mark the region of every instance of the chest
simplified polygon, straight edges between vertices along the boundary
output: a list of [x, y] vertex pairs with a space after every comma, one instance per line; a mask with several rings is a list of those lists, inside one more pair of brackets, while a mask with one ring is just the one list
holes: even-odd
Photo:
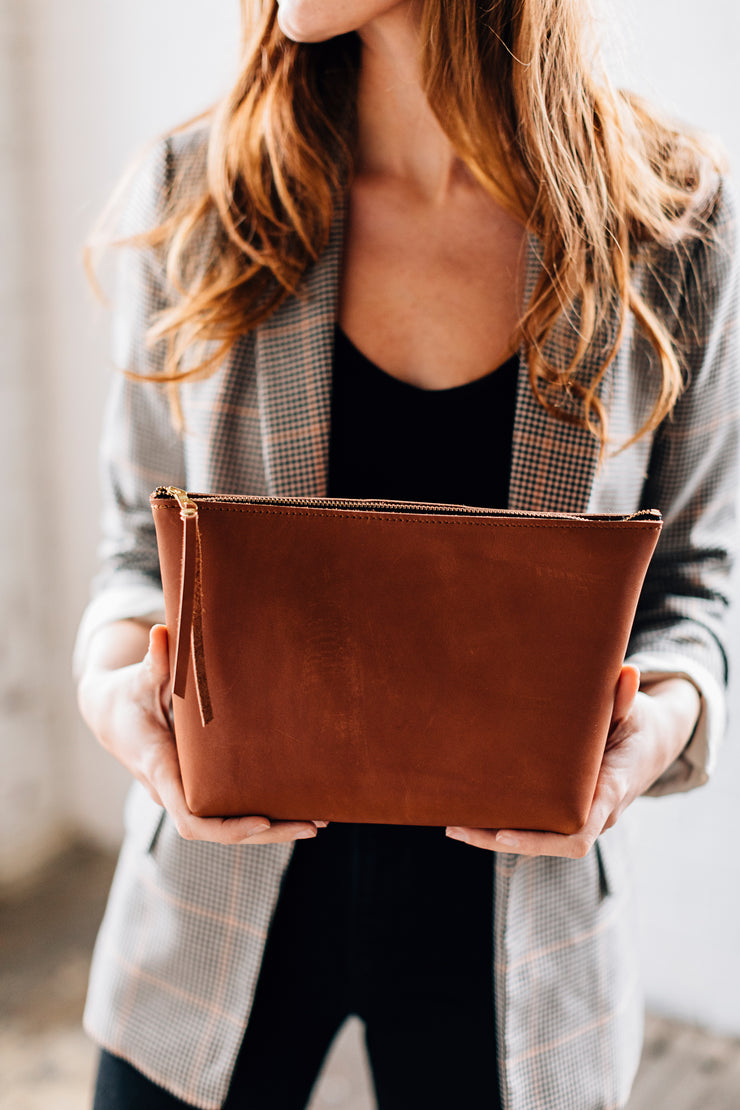
[[427, 389], [453, 388], [486, 374], [506, 360], [516, 346], [515, 331], [521, 309], [524, 269], [525, 230], [480, 190], [461, 190], [444, 204], [423, 202], [394, 184], [359, 181], [350, 193], [340, 292], [339, 320], [346, 333], [373, 361], [401, 379]]
[[[419, 316], [410, 312], [401, 319], [389, 304], [390, 320], [381, 337], [374, 332], [367, 305], [353, 301], [358, 314], [349, 313], [345, 319], [371, 322], [361, 338], [343, 323], [342, 313], [354, 305], [346, 299], [348, 275], [352, 279], [353, 267], [344, 265], [354, 246], [346, 238], [347, 216], [343, 206], [332, 228], [331, 240], [319, 263], [308, 272], [302, 296], [289, 298], [270, 319], [236, 346], [225, 372], [191, 384], [182, 391], [186, 427], [185, 462], [189, 488], [307, 496], [325, 496], [328, 469], [333, 347], [337, 320], [364, 354], [389, 373], [399, 375], [399, 364], [386, 357], [403, 322], [419, 323]], [[511, 448], [509, 503], [513, 509], [624, 512], [638, 508], [649, 457], [651, 437], [645, 436], [598, 467], [598, 445], [588, 432], [553, 418], [537, 403], [530, 387], [526, 357], [520, 359]], [[616, 444], [622, 443], [637, 431], [645, 417], [644, 389], [651, 373], [643, 344], [636, 344], [629, 327], [603, 386]], [[538, 242], [530, 237], [527, 253], [526, 299], [531, 295], [539, 270]], [[595, 365], [602, 352], [588, 351], [589, 366]], [[447, 388], [464, 383], [438, 381], [435, 388]], [[390, 345], [376, 353], [377, 338]], [[577, 332], [564, 337], [575, 348]], [[387, 280], [396, 284], [396, 277], [386, 269]], [[467, 381], [482, 376], [479, 366]], [[384, 303], [381, 288], [376, 304]], [[225, 442], [237, 445], [225, 452]]]

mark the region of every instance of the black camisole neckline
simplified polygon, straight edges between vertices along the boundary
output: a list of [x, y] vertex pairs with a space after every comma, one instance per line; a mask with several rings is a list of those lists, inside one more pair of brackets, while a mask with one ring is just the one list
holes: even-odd
[[515, 354], [497, 369], [462, 385], [439, 390], [422, 388], [387, 373], [363, 354], [337, 325], [334, 346], [329, 463], [329, 495], [461, 503], [491, 507], [507, 507], [511, 444], [519, 357]]

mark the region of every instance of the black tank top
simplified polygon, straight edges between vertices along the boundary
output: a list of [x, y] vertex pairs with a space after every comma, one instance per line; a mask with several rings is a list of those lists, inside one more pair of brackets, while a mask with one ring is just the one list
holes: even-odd
[[491, 507], [507, 507], [518, 354], [487, 375], [461, 386], [439, 390], [426, 390], [402, 381], [380, 369], [352, 344], [342, 330], [336, 327], [332, 389], [328, 495], [338, 497], [379, 498], [455, 503]]

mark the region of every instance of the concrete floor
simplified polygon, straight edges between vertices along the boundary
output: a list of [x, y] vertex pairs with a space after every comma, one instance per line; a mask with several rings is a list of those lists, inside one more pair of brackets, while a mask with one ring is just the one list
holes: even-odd
[[[79, 1025], [91, 947], [104, 904], [113, 864], [111, 857], [81, 846], [67, 851], [32, 882], [0, 897], [0, 1110], [88, 1110], [96, 1054]], [[695, 1028], [650, 1015], [643, 1061], [629, 1110], [740, 1110], [740, 1039], [715, 1037]], [[310, 1110], [374, 1110], [359, 1021], [351, 1021], [342, 1031], [317, 1086]]]

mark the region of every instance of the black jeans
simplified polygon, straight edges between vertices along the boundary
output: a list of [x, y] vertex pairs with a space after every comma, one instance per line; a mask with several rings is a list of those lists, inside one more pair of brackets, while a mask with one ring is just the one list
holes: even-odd
[[[267, 944], [254, 1005], [223, 1110], [303, 1110], [332, 1038], [348, 1015], [357, 1014], [366, 1024], [366, 1040], [379, 1107], [384, 1110], [447, 1110], [455, 1105], [500, 1110], [495, 1042], [492, 979], [493, 854], [446, 839], [441, 829], [376, 826], [330, 825], [313, 840], [298, 842], [285, 878]], [[99, 1071], [94, 1110], [184, 1110], [186, 1104], [150, 1082], [129, 1064], [103, 1052]]]

